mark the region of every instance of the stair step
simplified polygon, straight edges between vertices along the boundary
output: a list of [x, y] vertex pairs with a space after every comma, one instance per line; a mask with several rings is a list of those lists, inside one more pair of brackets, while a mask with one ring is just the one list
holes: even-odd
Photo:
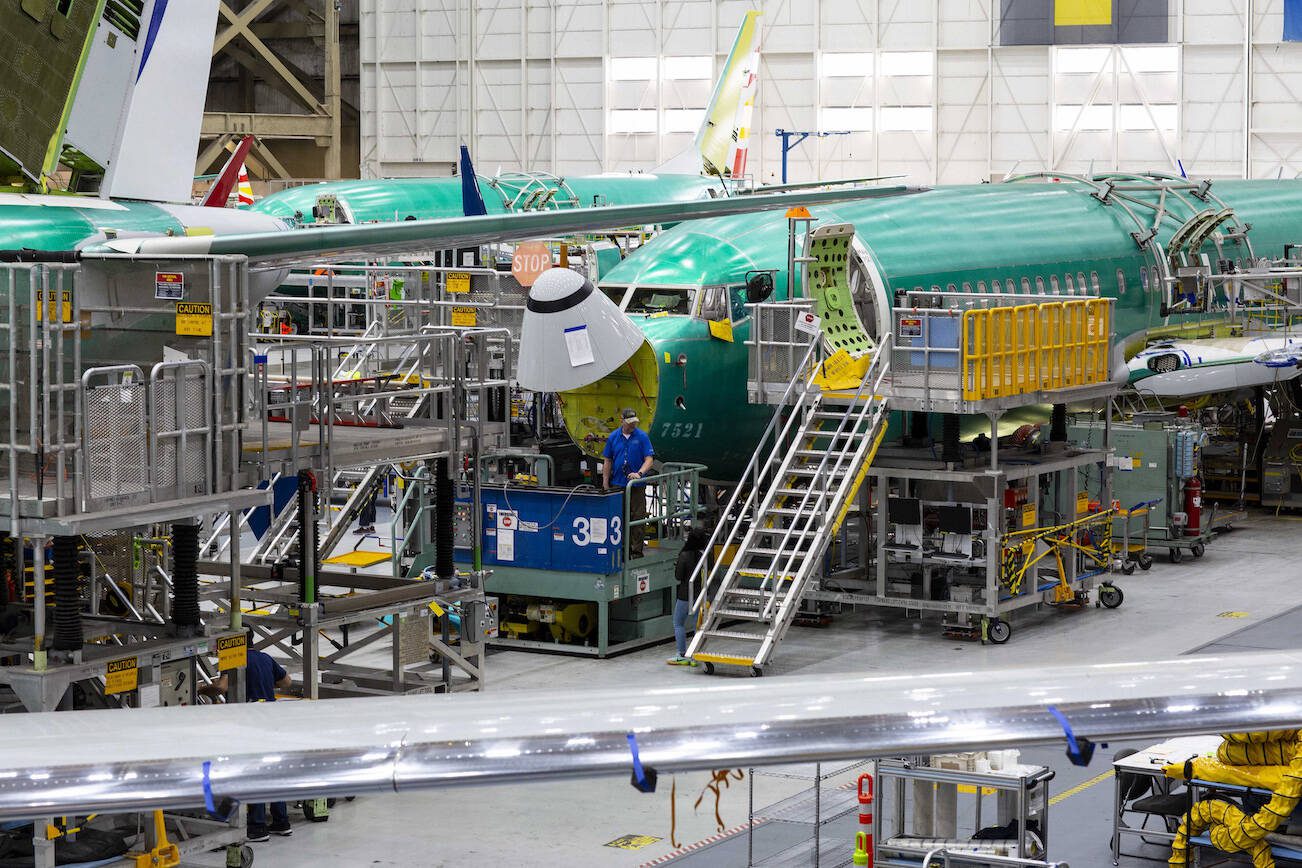
[[761, 555], [766, 555], [772, 557], [776, 557], [780, 555], [787, 555], [791, 554], [800, 555], [808, 554], [808, 551], [803, 551], [798, 548], [782, 550], [756, 546], [748, 547], [746, 554]]
[[760, 612], [756, 610], [745, 610], [718, 608], [713, 610], [713, 614], [721, 618], [742, 619], [757, 622], [766, 622], [770, 619], [761, 616]]
[[766, 599], [774, 594], [773, 592], [764, 590], [744, 588], [729, 588], [724, 593], [729, 596], [738, 596], [753, 599]]
[[722, 630], [707, 630], [703, 632], [706, 637], [713, 638], [741, 640], [761, 642], [766, 638], [765, 634], [747, 633], [749, 632]]

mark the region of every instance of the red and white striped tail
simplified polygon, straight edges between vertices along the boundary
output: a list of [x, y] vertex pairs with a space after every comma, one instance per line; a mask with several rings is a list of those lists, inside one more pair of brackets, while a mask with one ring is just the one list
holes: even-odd
[[254, 201], [253, 193], [249, 177], [246, 168], [242, 166], [238, 178], [238, 206], [253, 205]]

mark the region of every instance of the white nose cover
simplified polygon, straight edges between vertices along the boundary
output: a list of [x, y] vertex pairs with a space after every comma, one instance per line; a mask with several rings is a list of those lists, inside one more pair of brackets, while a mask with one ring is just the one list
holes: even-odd
[[523, 319], [519, 352], [517, 380], [522, 387], [538, 392], [560, 392], [585, 386], [603, 379], [630, 359], [645, 341], [641, 330], [608, 298], [583, 276], [570, 269], [552, 268], [540, 275], [530, 290]]

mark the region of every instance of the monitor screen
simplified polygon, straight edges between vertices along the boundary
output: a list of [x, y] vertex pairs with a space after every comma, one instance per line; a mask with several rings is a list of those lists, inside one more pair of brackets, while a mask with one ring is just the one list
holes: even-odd
[[970, 535], [972, 531], [972, 508], [964, 506], [940, 506], [938, 510], [939, 516], [939, 530], [944, 533]]
[[888, 500], [888, 518], [891, 523], [903, 525], [920, 525], [922, 521], [921, 501], [916, 498], [907, 498], [893, 497]]

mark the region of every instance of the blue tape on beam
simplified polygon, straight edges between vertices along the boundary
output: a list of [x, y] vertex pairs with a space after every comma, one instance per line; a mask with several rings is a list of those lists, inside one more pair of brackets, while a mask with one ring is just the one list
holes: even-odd
[[203, 764], [203, 789], [204, 793], [206, 810], [211, 814], [215, 815], [217, 813], [212, 790], [210, 776], [212, 761], [205, 761]]
[[633, 732], [628, 732], [627, 737], [630, 747], [634, 772], [635, 777], [639, 785], [645, 784], [646, 776], [640, 760], [636, 737]]
[[[1074, 765], [1081, 766], [1087, 766], [1091, 761], [1096, 745], [1087, 738], [1082, 737], [1078, 739], [1075, 735], [1068, 719], [1061, 711], [1054, 706], [1047, 706], [1047, 710], [1054, 716], [1062, 727], [1068, 743], [1067, 756]], [[1107, 748], [1106, 743], [1098, 745]]]

